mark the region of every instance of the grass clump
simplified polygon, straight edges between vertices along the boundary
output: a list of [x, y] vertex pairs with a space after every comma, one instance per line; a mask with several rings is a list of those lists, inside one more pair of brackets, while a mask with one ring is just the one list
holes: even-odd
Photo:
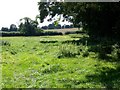
[[53, 64], [55, 65], [50, 65], [46, 67], [43, 69], [42, 68], [42, 73], [46, 74], [60, 72], [58, 71], [63, 71], [62, 67], [58, 64]]
[[74, 45], [70, 44], [64, 44], [60, 46], [59, 47], [59, 51], [57, 55], [58, 59], [59, 58], [69, 57], [67, 58], [71, 57], [75, 57], [76, 55], [80, 55], [80, 53], [78, 47]]
[[11, 45], [9, 41], [2, 40], [2, 45], [5, 46], [10, 46]]

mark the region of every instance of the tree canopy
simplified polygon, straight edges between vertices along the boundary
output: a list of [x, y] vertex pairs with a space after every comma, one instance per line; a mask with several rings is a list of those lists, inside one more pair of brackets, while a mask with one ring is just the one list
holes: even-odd
[[9, 31], [17, 31], [17, 26], [15, 24], [11, 24], [10, 27]]
[[43, 22], [44, 18], [49, 15], [51, 15], [53, 17], [57, 14], [63, 14], [64, 18], [72, 22], [73, 22], [74, 26], [80, 27], [78, 26], [82, 25], [83, 29], [91, 36], [120, 36], [120, 3], [114, 3], [110, 2], [104, 3], [100, 2], [102, 3], [95, 2], [97, 3], [89, 2], [90, 3], [86, 2], [40, 2], [38, 3], [39, 7], [40, 15], [41, 22]]
[[31, 18], [26, 17], [19, 20], [21, 21], [19, 27], [19, 32], [20, 30], [23, 34], [30, 35], [34, 35], [36, 33], [37, 29], [38, 22], [30, 19]]

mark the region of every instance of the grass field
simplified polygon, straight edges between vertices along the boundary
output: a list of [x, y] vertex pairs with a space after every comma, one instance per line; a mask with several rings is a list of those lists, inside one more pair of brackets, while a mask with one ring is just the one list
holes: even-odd
[[2, 87], [5, 88], [119, 88], [120, 86], [120, 67], [119, 62], [111, 62], [106, 60], [102, 60], [98, 58], [98, 53], [97, 53], [90, 51], [88, 53], [89, 46], [87, 46], [87, 42], [84, 44], [79, 42], [79, 44], [73, 43], [70, 41], [75, 41], [79, 40], [83, 37], [87, 37], [87, 35], [79, 34], [69, 34], [71, 35], [55, 36], [49, 36], [29, 37], [4, 37], [0, 38], [1, 42], [2, 42], [0, 47], [2, 48], [1, 52], [2, 56], [2, 63], [1, 61], [2, 69]]
[[57, 32], [62, 32], [60, 33], [65, 34], [67, 32], [72, 32], [79, 31], [78, 28], [71, 28], [73, 29], [69, 28], [68, 29], [66, 28], [64, 29], [53, 29], [43, 30], [46, 31], [54, 31], [52, 32], [56, 31]]

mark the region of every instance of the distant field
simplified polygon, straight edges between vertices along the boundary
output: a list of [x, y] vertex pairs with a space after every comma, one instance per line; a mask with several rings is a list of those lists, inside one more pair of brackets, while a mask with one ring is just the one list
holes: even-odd
[[[5, 88], [112, 88], [119, 88], [120, 86], [120, 82], [119, 63], [106, 61], [107, 60], [102, 60], [98, 58], [98, 53], [89, 50], [90, 48], [87, 44], [86, 39], [83, 38], [89, 37], [87, 35], [83, 34], [69, 34], [71, 35], [53, 36], [23, 37], [4, 37], [0, 38], [0, 48], [2, 48], [1, 54], [2, 56], [2, 62], [0, 62], [2, 66], [2, 87]], [[97, 45], [93, 45], [94, 48]]]
[[[70, 28], [68, 29], [51, 29], [43, 30], [43, 32], [39, 33], [37, 33], [33, 36], [40, 36], [53, 35], [61, 35], [73, 33], [78, 33], [83, 31], [78, 30], [78, 28]], [[5, 31], [0, 31], [0, 36], [7, 36], [5, 37], [10, 36], [28, 36], [24, 34], [23, 34], [18, 31], [13, 31], [9, 32]]]
[[53, 31], [62, 32], [64, 35], [66, 31], [67, 32], [73, 32], [78, 31], [78, 28], [70, 28], [66, 29], [54, 29], [44, 30], [47, 31]]

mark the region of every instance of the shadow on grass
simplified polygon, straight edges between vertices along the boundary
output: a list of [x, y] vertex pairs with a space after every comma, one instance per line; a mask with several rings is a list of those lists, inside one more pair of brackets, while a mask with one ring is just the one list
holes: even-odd
[[110, 88], [108, 89], [115, 88], [120, 88], [120, 67], [119, 65], [116, 69], [108, 68], [102, 68], [105, 70], [99, 71], [101, 70], [97, 70], [98, 74], [88, 75], [86, 76], [88, 80], [94, 82], [92, 81], [96, 82], [96, 81], [101, 83], [105, 88]]
[[[94, 52], [98, 54], [98, 58], [102, 60], [113, 61], [111, 62], [116, 61], [118, 61], [120, 58], [120, 41], [117, 39], [105, 37], [96, 37], [92, 38], [83, 36], [84, 37], [82, 37], [78, 40], [69, 40], [61, 42], [63, 43], [68, 43], [69, 45], [69, 43], [77, 45], [82, 45], [90, 47], [88, 48], [88, 52]], [[117, 51], [112, 54], [115, 54], [116, 52], [116, 56], [113, 57], [113, 55], [111, 55], [114, 50], [115, 50]], [[114, 48], [115, 45], [116, 45], [118, 46]]]
[[[88, 75], [86, 76], [89, 81], [92, 82], [100, 83], [106, 88], [120, 88], [120, 65], [118, 64], [120, 61], [120, 41], [118, 39], [103, 37], [99, 38], [97, 37], [91, 38], [87, 37], [83, 37], [78, 40], [66, 41], [62, 43], [71, 43], [77, 45], [82, 45], [80, 44], [88, 46], [88, 52], [94, 52], [98, 54], [97, 58], [100, 60], [104, 60], [108, 62], [115, 62], [117, 63], [117, 67], [115, 69], [107, 67], [102, 67], [98, 68], [100, 67], [98, 66], [95, 67], [97, 68], [95, 72], [97, 73], [90, 75]], [[100, 69], [101, 68], [103, 69]]]

